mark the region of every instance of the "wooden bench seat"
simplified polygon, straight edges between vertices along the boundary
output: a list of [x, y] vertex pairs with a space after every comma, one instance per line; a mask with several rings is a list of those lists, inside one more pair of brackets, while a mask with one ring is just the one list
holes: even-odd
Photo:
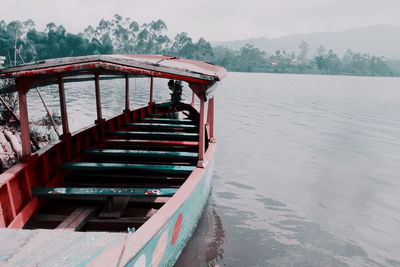
[[191, 141], [195, 141], [199, 139], [199, 134], [197, 133], [175, 132], [158, 132], [126, 131], [114, 131], [109, 133], [110, 135], [115, 136], [119, 136], [127, 138], [136, 139], [157, 140], [170, 140]]
[[90, 150], [83, 151], [83, 154], [95, 156], [128, 157], [134, 157], [157, 158], [166, 158], [170, 159], [191, 160], [196, 160], [198, 157], [198, 153], [190, 152], [184, 152], [162, 151], [157, 151], [137, 150], [115, 149], [96, 149]]
[[197, 125], [187, 124], [167, 123], [169, 124], [161, 123], [126, 123], [125, 126], [134, 127], [139, 127], [151, 129], [158, 129], [163, 130], [163, 129], [167, 130], [176, 129], [193, 130], [197, 130], [198, 128], [198, 126]]
[[111, 171], [130, 170], [147, 171], [161, 173], [184, 174], [189, 174], [196, 168], [193, 166], [169, 165], [160, 165], [140, 164], [118, 163], [106, 163], [84, 162], [65, 162], [60, 165], [60, 169], [67, 170], [71, 170], [94, 171]]
[[60, 196], [58, 195], [67, 196], [109, 196], [113, 197], [122, 196], [133, 196], [137, 197], [146, 196], [171, 196], [177, 192], [178, 188], [115, 188], [81, 187], [45, 187], [47, 188], [39, 187], [33, 187], [31, 192], [35, 195], [40, 196]]
[[161, 123], [168, 124], [168, 123], [175, 124], [191, 124], [195, 125], [196, 124], [193, 120], [187, 119], [181, 119], [163, 118], [142, 118], [137, 121], [144, 122]]

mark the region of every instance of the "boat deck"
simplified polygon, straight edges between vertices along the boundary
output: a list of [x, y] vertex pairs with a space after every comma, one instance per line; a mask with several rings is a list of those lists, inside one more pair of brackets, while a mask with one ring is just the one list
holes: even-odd
[[152, 116], [124, 124], [120, 129], [109, 132], [103, 140], [89, 149], [82, 152], [80, 156], [70, 162], [61, 163], [59, 175], [64, 177], [62, 183], [56, 187], [44, 188], [36, 187], [32, 189], [32, 193], [40, 198], [40, 207], [26, 224], [24, 229], [67, 229], [77, 231], [90, 231], [127, 232], [128, 228], [132, 231], [136, 230], [161, 208], [180, 187], [195, 168], [198, 160], [198, 144], [199, 134], [197, 122], [187, 119], [169, 119]]
[[[110, 248], [121, 248], [128, 235], [127, 233], [88, 232], [76, 232], [65, 230], [57, 231], [41, 229], [28, 231], [19, 229], [0, 229], [0, 266], [87, 266], [95, 259]], [[115, 259], [108, 259], [112, 263], [104, 262], [104, 266], [116, 266]]]

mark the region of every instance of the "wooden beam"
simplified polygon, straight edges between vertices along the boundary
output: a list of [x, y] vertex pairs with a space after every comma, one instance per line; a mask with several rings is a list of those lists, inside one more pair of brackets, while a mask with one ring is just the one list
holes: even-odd
[[77, 231], [81, 229], [94, 211], [94, 208], [87, 208], [79, 207], [72, 212], [70, 216], [69, 216], [61, 223], [55, 228], [58, 229], [67, 229], [75, 231]]
[[150, 99], [149, 104], [155, 103], [153, 101], [153, 77], [151, 77], [150, 80]]
[[30, 137], [29, 122], [28, 115], [28, 111], [26, 95], [32, 85], [32, 82], [28, 82], [27, 80], [23, 79], [17, 79], [17, 84], [19, 100], [20, 122], [21, 130], [22, 152], [22, 158], [23, 160], [30, 156], [31, 152]]
[[58, 84], [59, 90], [60, 106], [62, 122], [63, 132], [63, 136], [65, 137], [70, 135], [70, 133], [68, 119], [67, 109], [65, 95], [63, 79], [64, 78], [60, 75], [58, 75]]
[[125, 74], [125, 110], [124, 110], [125, 112], [130, 110], [129, 91], [129, 74]]
[[100, 91], [99, 78], [99, 74], [95, 74], [95, 89], [96, 99], [97, 117], [97, 121], [99, 124], [102, 120], [102, 113], [101, 102]]
[[215, 142], [214, 131], [214, 97], [210, 99], [209, 98], [208, 104], [207, 121], [207, 123], [209, 127], [209, 136], [210, 142]]
[[205, 111], [204, 108], [204, 102], [205, 102], [203, 97], [200, 97], [200, 109], [199, 132], [199, 153], [198, 151], [199, 157], [197, 167], [204, 168], [205, 168], [206, 164], [206, 162], [204, 158], [205, 144], [205, 126], [204, 121], [205, 123], [204, 116]]

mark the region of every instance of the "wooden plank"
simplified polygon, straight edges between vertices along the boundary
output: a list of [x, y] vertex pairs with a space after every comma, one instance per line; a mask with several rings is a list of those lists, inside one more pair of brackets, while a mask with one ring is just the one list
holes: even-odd
[[116, 136], [120, 136], [130, 138], [134, 138], [150, 140], [170, 140], [191, 141], [197, 141], [199, 137], [199, 133], [173, 132], [159, 132], [125, 131], [114, 131], [109, 133], [111, 135]]
[[84, 154], [98, 156], [115, 156], [119, 157], [123, 156], [138, 157], [163, 158], [186, 159], [198, 159], [198, 153], [188, 152], [181, 152], [161, 151], [157, 151], [137, 150], [115, 149], [95, 149], [93, 150], [87, 150], [82, 153]]
[[133, 170], [148, 171], [160, 173], [187, 174], [189, 174], [196, 168], [193, 166], [169, 165], [160, 165], [140, 164], [118, 163], [106, 163], [84, 162], [65, 162], [60, 165], [60, 168], [65, 170], [67, 169], [72, 170], [95, 171], [110, 171]]
[[194, 147], [198, 146], [198, 141], [183, 141], [163, 140], [140, 140], [120, 139], [115, 139], [109, 138], [111, 139], [106, 139], [105, 142], [107, 144], [114, 144], [118, 145], [119, 144], [125, 145], [129, 145], [156, 146], [164, 145], [167, 146], [183, 146]]
[[57, 229], [67, 229], [77, 231], [81, 229], [94, 211], [94, 208], [87, 208], [79, 207], [72, 212], [70, 216], [69, 216], [61, 223], [55, 228]]
[[44, 195], [49, 196], [60, 195], [67, 196], [71, 195], [88, 196], [125, 196], [147, 196], [151, 195], [158, 196], [172, 196], [177, 192], [178, 188], [107, 188], [85, 187], [47, 187], [49, 188], [33, 187], [32, 191], [34, 195]]
[[126, 197], [124, 196], [122, 197], [113, 197], [113, 199], [109, 201], [102, 211], [98, 216], [100, 218], [119, 218], [129, 203], [130, 197]]
[[198, 126], [197, 125], [185, 124], [181, 124], [171, 123], [167, 124], [159, 123], [126, 123], [125, 126], [136, 127], [150, 128], [159, 129], [189, 129], [194, 130], [198, 128]]
[[159, 123], [163, 123], [168, 124], [166, 123], [179, 124], [191, 124], [195, 125], [195, 123], [193, 120], [185, 119], [181, 119], [163, 118], [143, 118], [138, 120], [138, 121], [145, 122]]

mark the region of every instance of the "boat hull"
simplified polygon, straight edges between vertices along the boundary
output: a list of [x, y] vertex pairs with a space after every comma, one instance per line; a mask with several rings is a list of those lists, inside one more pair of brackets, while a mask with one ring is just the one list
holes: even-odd
[[177, 210], [164, 226], [143, 248], [140, 252], [128, 262], [125, 266], [160, 266], [172, 266], [179, 256], [183, 248], [192, 234], [198, 222], [208, 198], [211, 189], [214, 160], [210, 161], [205, 169], [203, 174], [191, 194]]

